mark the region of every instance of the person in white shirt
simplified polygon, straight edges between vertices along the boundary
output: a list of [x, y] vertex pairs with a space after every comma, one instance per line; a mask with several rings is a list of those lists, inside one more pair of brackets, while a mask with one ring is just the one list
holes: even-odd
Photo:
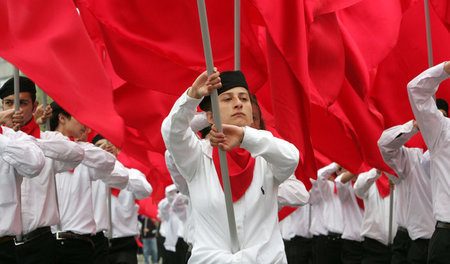
[[409, 98], [412, 109], [419, 128], [430, 153], [430, 167], [433, 213], [434, 217], [437, 222], [434, 232], [430, 241], [428, 255], [428, 263], [448, 263], [450, 256], [450, 183], [449, 179], [450, 169], [450, 119], [446, 118], [438, 109], [433, 98], [441, 82], [449, 78], [450, 74], [450, 62], [447, 61], [428, 69], [409, 82], [407, 88]]
[[343, 168], [343, 171], [335, 180], [337, 192], [342, 205], [343, 219], [343, 232], [341, 238], [341, 259], [343, 264], [354, 264], [361, 263], [363, 254], [361, 228], [364, 210], [363, 212], [364, 205], [362, 200], [356, 197], [352, 184], [352, 183], [356, 181], [356, 176]]
[[[385, 162], [395, 171], [398, 176], [391, 179], [396, 184], [396, 197], [397, 219], [399, 227], [394, 240], [392, 262], [399, 263], [406, 261], [414, 263], [426, 263], [428, 254], [428, 244], [433, 232], [436, 221], [433, 216], [432, 207], [431, 182], [428, 168], [422, 165], [429, 163], [429, 155], [424, 155], [422, 148], [410, 148], [403, 146], [407, 141], [419, 132], [416, 120], [412, 120], [402, 125], [392, 127], [384, 131], [378, 142], [379, 148]], [[447, 116], [448, 106], [443, 99], [437, 99], [437, 105], [444, 115]], [[400, 227], [404, 228], [403, 234], [401, 234]]]
[[[163, 122], [161, 131], [166, 147], [172, 156], [179, 171], [186, 179], [189, 188], [195, 226], [194, 243], [189, 263], [287, 263], [277, 219], [277, 195], [278, 185], [294, 173], [299, 161], [299, 152], [293, 145], [283, 140], [275, 138], [270, 132], [254, 129], [248, 126], [252, 123], [251, 102], [245, 78], [240, 71], [220, 73], [216, 72], [208, 76], [206, 72], [202, 73], [188, 90], [176, 102], [169, 115]], [[217, 157], [213, 146], [218, 146], [235, 157], [241, 154], [245, 159], [234, 158], [236, 162], [248, 162], [245, 168], [230, 177], [235, 202], [233, 204], [240, 250], [233, 254], [229, 234], [224, 196], [214, 161]], [[218, 88], [220, 112], [222, 118], [224, 133], [219, 133], [213, 125], [210, 141], [200, 140], [190, 128], [189, 123], [195, 114], [197, 106], [203, 101], [203, 109], [207, 114], [208, 120], [213, 123], [209, 98], [202, 98], [211, 94], [213, 90]], [[240, 178], [238, 183], [233, 186], [233, 176]], [[234, 150], [239, 145], [242, 149]]]
[[59, 263], [92, 263], [92, 257], [94, 253], [94, 246], [91, 238], [96, 232], [96, 226], [93, 207], [91, 181], [109, 177], [113, 171], [116, 159], [113, 155], [97, 147], [90, 143], [81, 141], [85, 140], [87, 127], [78, 121], [55, 102], [51, 103], [53, 115], [50, 119], [50, 129], [54, 131], [58, 131], [64, 135], [73, 138], [79, 146], [83, 149], [85, 154], [81, 163], [72, 171], [57, 173], [56, 178], [58, 201], [58, 205], [60, 213], [60, 222], [51, 229], [55, 234], [57, 242], [57, 255]]
[[126, 188], [122, 190], [117, 194], [117, 192], [111, 197], [112, 215], [112, 234], [111, 247], [109, 248], [108, 259], [110, 264], [120, 264], [124, 263], [129, 264], [137, 264], [137, 244], [135, 238], [139, 236], [140, 232], [140, 228], [138, 218], [138, 206], [135, 202], [136, 199], [139, 200], [149, 197], [152, 192], [152, 186], [148, 182], [144, 174], [138, 170], [128, 168], [129, 180]]
[[[8, 127], [0, 126], [0, 133], [0, 194], [0, 263], [17, 263], [16, 260], [14, 238], [22, 233], [21, 200], [21, 183], [24, 178], [31, 178], [39, 175], [45, 164], [45, 158], [43, 153], [36, 143], [36, 139], [20, 131], [16, 132]], [[8, 110], [6, 111], [0, 111], [0, 123], [10, 125], [12, 124], [12, 116], [15, 110]], [[14, 128], [18, 129], [18, 125]]]
[[[387, 188], [387, 177], [379, 170], [374, 168], [366, 172], [359, 174], [354, 186], [354, 191], [357, 196], [364, 200], [364, 205], [365, 209], [361, 227], [361, 236], [364, 237], [363, 245], [364, 253], [362, 263], [390, 263], [391, 259], [391, 254], [389, 246], [393, 242], [389, 240], [390, 195], [390, 191]], [[395, 234], [397, 227], [395, 219], [393, 219], [392, 234]], [[379, 184], [375, 182], [379, 180]], [[396, 211], [394, 207], [392, 211]]]
[[318, 185], [318, 181], [311, 178], [312, 187], [309, 192], [310, 194], [309, 205], [310, 203], [310, 227], [309, 231], [313, 237], [312, 240], [312, 249], [313, 263], [327, 263], [327, 253], [325, 249], [328, 239], [328, 231], [325, 226], [326, 214], [324, 210], [325, 206]]
[[[26, 77], [20, 76], [20, 91], [19, 95], [20, 103], [19, 111], [14, 114], [14, 119], [20, 126], [20, 130], [36, 138], [38, 145], [44, 153], [46, 161], [44, 167], [38, 177], [30, 178], [24, 178], [21, 187], [22, 215], [23, 232], [20, 241], [16, 241], [17, 245], [16, 250], [17, 258], [20, 263], [41, 263], [45, 264], [56, 263], [56, 242], [51, 232], [50, 226], [58, 224], [59, 220], [59, 215], [57, 203], [55, 179], [55, 174], [60, 172], [73, 170], [81, 162], [84, 156], [84, 150], [75, 143], [70, 141], [59, 132], [49, 131], [44, 132], [40, 131], [39, 125], [35, 122], [33, 115], [38, 104], [36, 100], [36, 88], [34, 83]], [[4, 110], [13, 109], [15, 105], [14, 98], [14, 78], [10, 78], [0, 89], [0, 96]]]
[[[115, 165], [110, 177], [108, 177], [92, 182], [92, 197], [94, 213], [94, 217], [96, 225], [96, 234], [91, 239], [93, 240], [95, 249], [93, 260], [94, 264], [108, 264], [108, 239], [105, 233], [109, 235], [111, 230], [110, 225], [108, 202], [108, 196], [111, 188], [122, 189], [126, 187], [128, 183], [128, 169], [125, 168], [123, 164], [116, 160]], [[104, 137], [98, 134], [91, 140], [94, 145], [107, 151], [116, 157], [119, 151], [112, 143], [107, 141]]]

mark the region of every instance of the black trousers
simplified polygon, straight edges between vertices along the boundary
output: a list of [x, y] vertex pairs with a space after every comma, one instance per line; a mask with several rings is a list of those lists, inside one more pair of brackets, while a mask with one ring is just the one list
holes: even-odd
[[312, 264], [312, 238], [306, 238], [298, 236], [294, 236], [291, 240], [284, 240], [285, 250], [288, 264]]
[[428, 264], [443, 263], [450, 263], [450, 229], [440, 228], [436, 228], [431, 239], [429, 243], [428, 258]]
[[13, 240], [9, 240], [9, 241], [1, 243], [0, 244], [0, 264], [16, 264], [15, 247], [14, 241]]
[[331, 263], [338, 264], [342, 263], [341, 258], [341, 251], [342, 243], [341, 234], [336, 234], [330, 233], [327, 237], [326, 249], [327, 253], [326, 255], [327, 259], [327, 263]]
[[328, 252], [327, 252], [326, 248], [328, 241], [328, 240], [327, 236], [323, 235], [318, 235], [320, 236], [313, 236], [312, 241], [313, 261], [314, 264], [328, 264], [328, 260], [327, 256]]
[[408, 264], [408, 256], [409, 250], [411, 246], [411, 242], [412, 242], [406, 229], [398, 227], [397, 233], [393, 241], [392, 248], [392, 256], [391, 263], [394, 264]]
[[363, 249], [362, 242], [344, 239], [342, 239], [341, 242], [341, 262], [345, 264], [360, 264], [362, 261], [363, 253]]
[[183, 264], [187, 263], [188, 257], [187, 259], [188, 251], [188, 245], [183, 239], [179, 237], [177, 241], [176, 248], [176, 252], [165, 250], [163, 257], [162, 255], [163, 260], [163, 264]]
[[366, 237], [365, 236], [363, 243], [364, 254], [363, 255], [362, 264], [389, 264], [391, 261], [391, 255], [390, 248], [387, 246], [381, 243], [376, 240]]
[[108, 239], [105, 237], [103, 232], [98, 232], [96, 235], [92, 236], [92, 240], [94, 243], [94, 248], [93, 263], [96, 264], [108, 264]]
[[111, 246], [109, 249], [109, 256], [108, 254], [109, 263], [114, 264], [137, 264], [137, 243], [134, 237], [125, 237], [121, 238], [115, 238], [111, 240]]
[[93, 262], [94, 249], [93, 245], [89, 242], [84, 240], [74, 239], [67, 239], [63, 240], [56, 240], [57, 244], [57, 263], [62, 264], [82, 264], [80, 263], [92, 264]]
[[427, 263], [428, 253], [429, 239], [415, 239], [417, 240], [412, 240], [410, 248], [408, 254], [408, 263], [415, 264], [425, 264]]
[[15, 250], [16, 254], [17, 263], [22, 264], [50, 264], [57, 263], [57, 257], [56, 253], [57, 249], [57, 244], [56, 240], [51, 232], [40, 235], [32, 240], [21, 245], [16, 246]]

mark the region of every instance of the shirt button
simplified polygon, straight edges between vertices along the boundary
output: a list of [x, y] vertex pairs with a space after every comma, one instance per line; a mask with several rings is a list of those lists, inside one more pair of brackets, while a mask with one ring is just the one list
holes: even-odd
[[238, 225], [237, 228], [240, 229], [241, 229], [241, 225]]

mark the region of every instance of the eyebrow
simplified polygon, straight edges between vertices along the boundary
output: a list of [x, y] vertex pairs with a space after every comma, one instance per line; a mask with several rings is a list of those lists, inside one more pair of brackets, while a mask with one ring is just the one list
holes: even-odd
[[[228, 95], [232, 95], [235, 93], [229, 92], [225, 92], [221, 94]], [[239, 92], [238, 95], [248, 95], [248, 92]]]

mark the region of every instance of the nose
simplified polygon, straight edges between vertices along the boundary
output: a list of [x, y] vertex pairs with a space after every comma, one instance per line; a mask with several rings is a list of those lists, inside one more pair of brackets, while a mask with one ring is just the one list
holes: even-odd
[[234, 108], [241, 109], [243, 107], [243, 103], [239, 98], [235, 98], [234, 102], [235, 100]]

